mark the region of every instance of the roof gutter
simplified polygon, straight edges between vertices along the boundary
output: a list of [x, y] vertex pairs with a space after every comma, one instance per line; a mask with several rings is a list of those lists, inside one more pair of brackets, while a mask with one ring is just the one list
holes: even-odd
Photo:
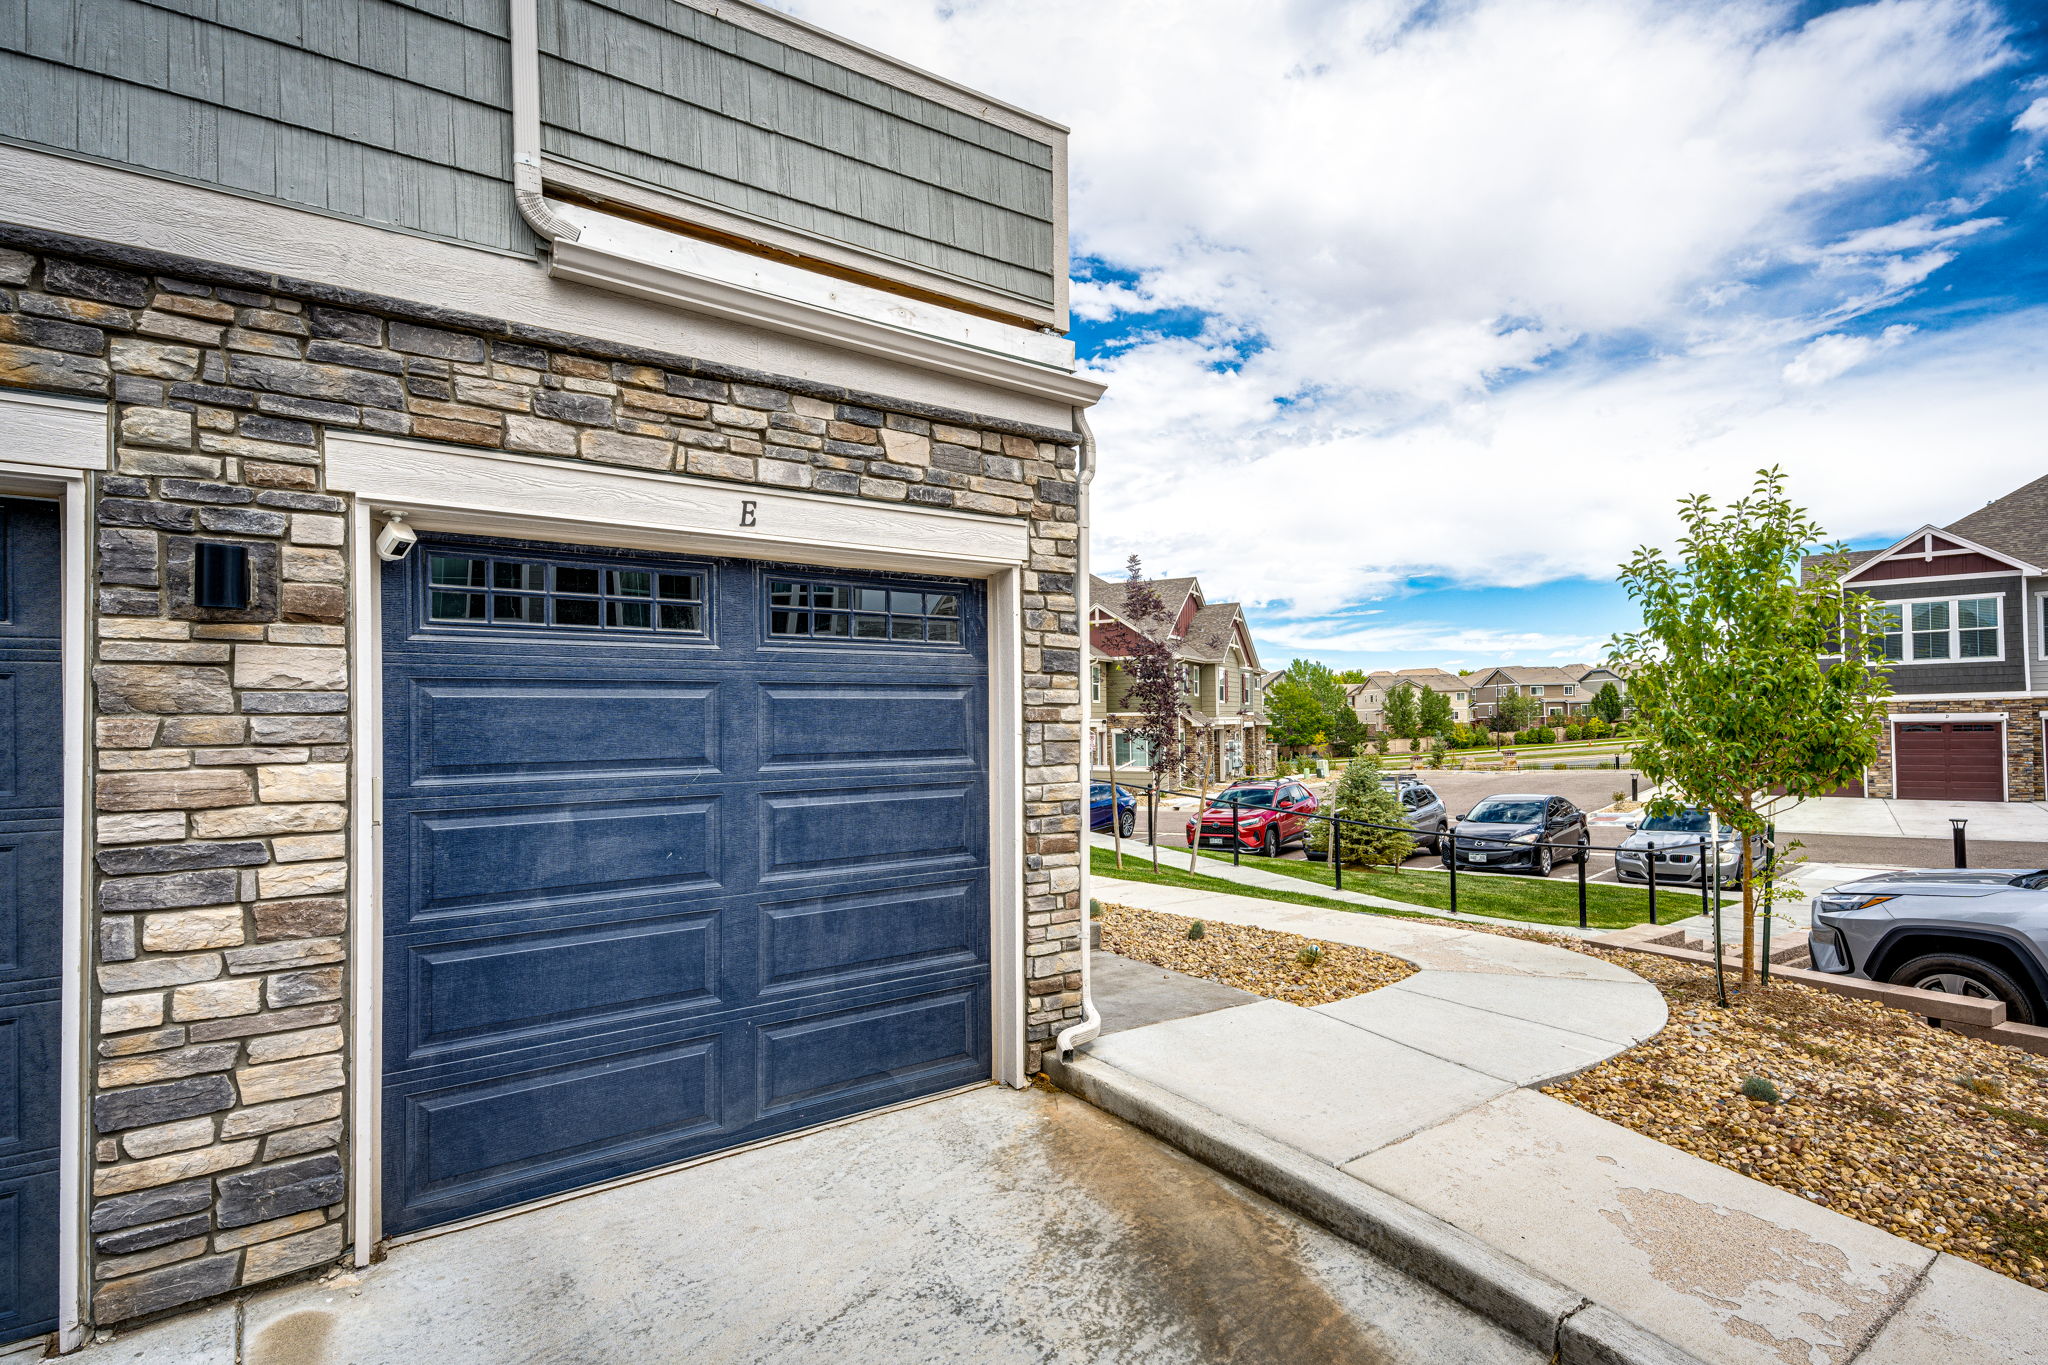
[[543, 192], [538, 35], [537, 30], [537, 0], [509, 0], [509, 30], [511, 63], [513, 192], [517, 209], [528, 225], [550, 245], [558, 241], [573, 242], [580, 238], [580, 228], [557, 215], [547, 203]]
[[[1100, 1035], [1102, 1020], [1092, 996], [1092, 872], [1091, 811], [1087, 797], [1092, 759], [1094, 724], [1087, 683], [1090, 668], [1091, 559], [1090, 552], [1090, 487], [1096, 471], [1096, 443], [1084, 409], [1074, 408], [1075, 427], [1081, 437], [1077, 474], [1079, 482], [1077, 540], [1076, 617], [1080, 640], [1079, 705], [1084, 709], [1083, 742], [1078, 787], [1082, 794], [1078, 819], [1080, 853], [1079, 878], [1081, 953], [1081, 1019], [1058, 1034], [1053, 1047], [1062, 1061], [1071, 1060], [1075, 1050]], [[1112, 819], [1116, 818], [1113, 792]]]

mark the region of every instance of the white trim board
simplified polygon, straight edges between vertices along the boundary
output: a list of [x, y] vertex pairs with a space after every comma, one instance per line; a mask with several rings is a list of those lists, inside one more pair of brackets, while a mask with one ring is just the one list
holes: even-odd
[[1029, 556], [1029, 531], [1022, 521], [653, 472], [332, 432], [327, 441], [327, 484], [387, 509], [405, 511], [408, 524], [427, 529], [575, 541], [641, 549], [672, 549], [685, 542], [697, 553], [865, 568], [952, 573], [1025, 563]]
[[1966, 723], [1991, 722], [2004, 723], [2008, 718], [2007, 712], [1958, 713], [1929, 713], [1889, 712], [1886, 718], [1892, 723]]
[[[375, 554], [375, 511], [404, 511], [408, 524], [431, 530], [887, 570], [940, 573], [986, 579], [988, 612], [991, 1043], [993, 1081], [1015, 1087], [1026, 1083], [1023, 845], [1024, 761], [1021, 595], [1029, 535], [1022, 523], [938, 510], [921, 510], [721, 482], [330, 432], [327, 445], [328, 487], [358, 494], [352, 518], [351, 737], [356, 757], [351, 824], [351, 924], [355, 939], [351, 977], [350, 1222], [356, 1265], [370, 1265], [381, 1241], [382, 787], [381, 565]], [[755, 526], [738, 527], [741, 504], [755, 502]]]
[[14, 390], [0, 390], [0, 418], [6, 422], [7, 436], [3, 459], [24, 471], [100, 471], [110, 468], [108, 404], [102, 400], [90, 400]]

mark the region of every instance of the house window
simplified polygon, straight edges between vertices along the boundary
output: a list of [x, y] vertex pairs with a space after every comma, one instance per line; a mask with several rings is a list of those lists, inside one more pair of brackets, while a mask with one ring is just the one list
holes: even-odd
[[1571, 696], [1575, 694], [1575, 684], [1566, 683], [1562, 687], [1562, 694], [1566, 696]]
[[1872, 614], [1873, 629], [1881, 635], [1880, 657], [1887, 662], [1915, 663], [1956, 659], [1973, 660], [2002, 658], [2001, 600], [1998, 596], [1889, 604], [1876, 607]]
[[1113, 736], [1116, 767], [1149, 768], [1152, 763], [1152, 749], [1149, 740], [1120, 730]]
[[1531, 685], [1528, 690], [1530, 695], [1534, 697], [1540, 697], [1544, 695], [1544, 685]]
[[1195, 665], [1182, 664], [1183, 688], [1188, 698], [1198, 700], [1201, 694], [1200, 689], [1200, 671]]
[[1098, 704], [1103, 701], [1103, 692], [1104, 670], [1102, 665], [1096, 664], [1091, 666], [1091, 701]]
[[1220, 705], [1229, 702], [1228, 685], [1228, 672], [1220, 667], [1217, 675], [1218, 689], [1217, 699]]

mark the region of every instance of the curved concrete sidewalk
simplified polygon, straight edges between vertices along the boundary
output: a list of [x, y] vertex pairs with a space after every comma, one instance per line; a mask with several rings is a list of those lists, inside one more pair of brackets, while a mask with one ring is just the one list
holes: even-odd
[[1431, 921], [1364, 915], [1095, 877], [1098, 898], [1184, 916], [1263, 927], [1386, 952], [1422, 969], [1394, 986], [1313, 1009], [1268, 1000], [1113, 1033], [1048, 1071], [1062, 1084], [1411, 1269], [1567, 1361], [1713, 1361], [1733, 1365], [2048, 1362], [2048, 1296], [1967, 1262], [1936, 1253], [1623, 1128], [1531, 1088], [1587, 1068], [1657, 1033], [1667, 1023], [1662, 993], [1629, 971], [1584, 954]]

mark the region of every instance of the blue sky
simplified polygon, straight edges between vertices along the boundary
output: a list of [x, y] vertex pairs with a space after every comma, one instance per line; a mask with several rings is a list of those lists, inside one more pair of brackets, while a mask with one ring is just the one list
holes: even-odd
[[1269, 667], [1302, 653], [1345, 667], [1581, 660], [1632, 619], [1611, 572], [1639, 543], [1669, 544], [1675, 500], [1693, 491], [1733, 497], [1761, 465], [1779, 463], [1826, 526], [1859, 547], [1955, 516], [2043, 473], [2048, 444], [2048, 5], [2022, 0], [1271, 0], [1251, 23], [1236, 0], [803, 0], [804, 16], [1070, 124], [1076, 343], [1111, 391], [1092, 418], [1103, 448], [1093, 541], [1098, 568], [1140, 553], [1155, 573], [1200, 575], [1212, 596], [1246, 600]]

